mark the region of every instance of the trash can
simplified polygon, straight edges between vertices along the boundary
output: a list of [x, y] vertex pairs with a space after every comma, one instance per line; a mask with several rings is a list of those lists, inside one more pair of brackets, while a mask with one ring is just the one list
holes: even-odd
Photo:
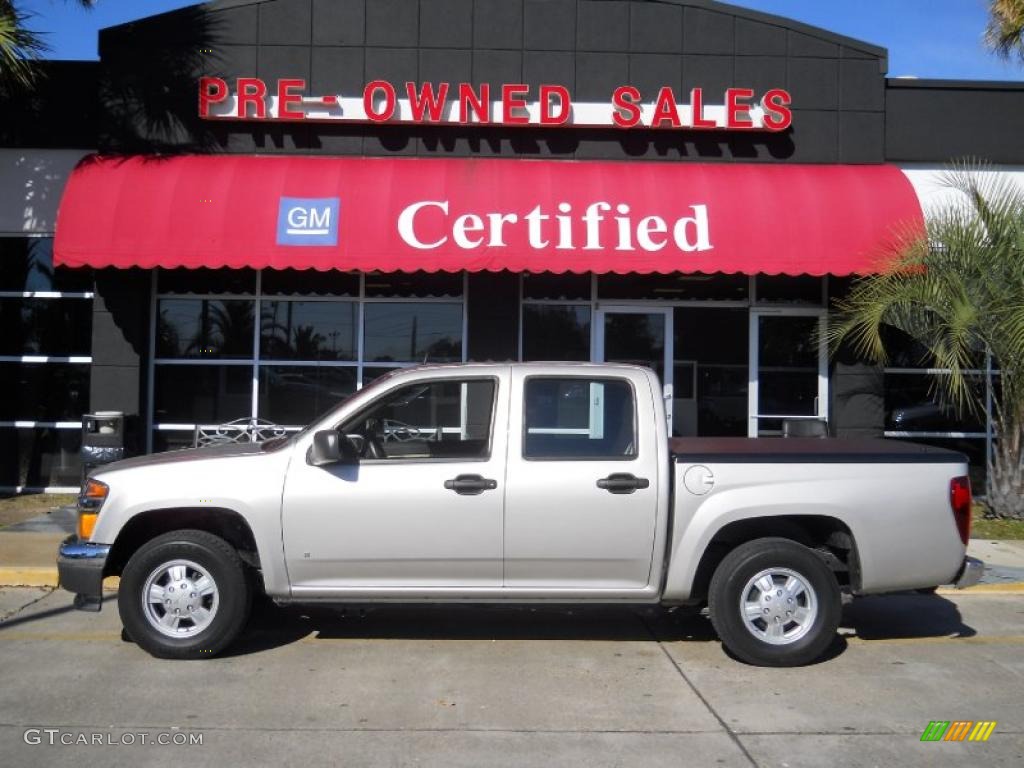
[[82, 439], [80, 453], [83, 481], [92, 469], [100, 465], [117, 461], [125, 457], [125, 419], [123, 411], [101, 411], [91, 414], [84, 414], [82, 421]]

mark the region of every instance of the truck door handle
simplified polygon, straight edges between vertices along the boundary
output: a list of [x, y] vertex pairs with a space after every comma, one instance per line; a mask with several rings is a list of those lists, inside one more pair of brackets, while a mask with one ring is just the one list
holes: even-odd
[[488, 479], [476, 474], [463, 474], [451, 479], [444, 481], [444, 485], [445, 489], [452, 490], [461, 495], [478, 495], [487, 490], [492, 490], [497, 488], [497, 481], [493, 479]]
[[627, 473], [613, 473], [607, 477], [597, 480], [597, 487], [608, 491], [614, 494], [632, 494], [638, 489], [644, 489], [649, 487], [650, 483], [647, 478], [638, 478], [631, 474]]

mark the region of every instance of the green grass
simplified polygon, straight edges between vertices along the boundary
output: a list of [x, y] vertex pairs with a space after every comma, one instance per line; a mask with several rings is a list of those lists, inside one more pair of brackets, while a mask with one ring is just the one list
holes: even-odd
[[13, 524], [41, 515], [58, 507], [74, 503], [76, 498], [73, 494], [22, 494], [20, 495], [0, 495], [0, 529]]
[[988, 512], [986, 505], [976, 503], [973, 509], [971, 531], [971, 537], [977, 539], [1012, 539], [1017, 540], [1024, 539], [1024, 520], [1016, 520], [985, 517]]

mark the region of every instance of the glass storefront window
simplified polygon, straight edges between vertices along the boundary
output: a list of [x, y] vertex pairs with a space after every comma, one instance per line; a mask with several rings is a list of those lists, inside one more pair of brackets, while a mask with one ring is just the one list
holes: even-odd
[[79, 452], [82, 414], [88, 410], [92, 340], [92, 310], [93, 272], [88, 269], [53, 267], [53, 237], [0, 236], [0, 376], [0, 486], [8, 488], [76, 488], [81, 481]]
[[[748, 311], [744, 308], [689, 308], [675, 307], [674, 312], [674, 370], [673, 433], [678, 436], [745, 436], [748, 430], [748, 344], [749, 328]], [[715, 333], [707, 332], [712, 327]]]
[[251, 358], [253, 354], [253, 324], [254, 302], [247, 300], [162, 299], [158, 302], [156, 352], [158, 358], [208, 359], [229, 358]]
[[220, 366], [216, 365], [166, 365], [155, 365], [154, 380], [154, 423], [203, 424], [217, 424], [251, 416], [252, 410], [252, 367], [248, 365]]
[[261, 365], [259, 372], [259, 417], [282, 425], [305, 426], [356, 392], [357, 367], [353, 366], [322, 366], [314, 367]]
[[589, 305], [524, 304], [522, 310], [523, 323], [522, 336], [523, 342], [522, 357], [523, 361], [553, 360], [590, 361], [591, 309]]
[[[461, 362], [464, 348], [464, 274], [368, 274], [270, 269], [233, 276], [230, 270], [200, 270], [196, 284], [174, 269], [159, 272], [156, 302], [155, 354], [152, 362], [153, 398], [150, 437], [154, 450], [191, 445], [194, 424], [218, 424], [255, 415], [285, 427], [303, 427], [369, 382], [397, 368], [424, 362]], [[438, 300], [438, 296], [453, 296], [453, 300]]]
[[0, 298], [0, 327], [3, 331], [0, 335], [0, 355], [90, 356], [91, 352], [92, 300], [79, 298]]
[[[885, 430], [911, 432], [924, 431], [985, 432], [985, 419], [983, 414], [967, 412], [960, 415], [952, 404], [944, 402], [942, 392], [937, 388], [935, 377], [929, 374], [906, 374], [886, 373], [884, 379], [885, 407]], [[985, 403], [985, 377], [981, 375], [969, 377], [976, 402]]]
[[53, 237], [0, 237], [0, 291], [23, 292], [92, 292], [92, 270], [85, 268], [70, 269], [63, 267], [54, 267], [52, 255]]
[[81, 466], [79, 456], [81, 444], [81, 429], [29, 428], [0, 428], [0, 486], [37, 488], [56, 487], [79, 487], [81, 480]]
[[744, 275], [706, 274], [692, 274], [675, 273], [666, 275], [658, 274], [611, 274], [599, 275], [597, 289], [598, 299], [603, 301], [620, 300], [652, 300], [671, 301], [694, 300], [727, 300], [746, 301], [749, 293], [749, 277]]
[[265, 360], [300, 360], [313, 361], [326, 360], [351, 361], [357, 358], [358, 303], [354, 302], [317, 301], [306, 302], [297, 301], [262, 301], [261, 306], [261, 338], [260, 357]]
[[89, 408], [89, 364], [0, 362], [0, 421], [78, 421]]
[[364, 359], [368, 362], [458, 362], [462, 357], [463, 306], [459, 303], [393, 303], [367, 303], [364, 308]]

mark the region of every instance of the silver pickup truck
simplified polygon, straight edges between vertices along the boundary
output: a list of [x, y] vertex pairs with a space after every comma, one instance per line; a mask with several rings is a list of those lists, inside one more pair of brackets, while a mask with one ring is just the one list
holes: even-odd
[[128, 636], [156, 657], [205, 658], [225, 648], [243, 630], [256, 591], [278, 602], [471, 602], [624, 603], [706, 607], [722, 642], [735, 656], [750, 663], [782, 666], [808, 663], [824, 653], [839, 626], [843, 592], [858, 595], [977, 582], [983, 564], [965, 556], [972, 502], [966, 460], [957, 453], [907, 443], [818, 439], [668, 438], [660, 383], [652, 371], [634, 366], [543, 363], [430, 366], [401, 370], [378, 379], [300, 433], [258, 444], [185, 450], [128, 459], [92, 473], [79, 499], [79, 534], [62, 544], [58, 559], [61, 580], [81, 608], [99, 610], [103, 577], [120, 574], [118, 609]]

